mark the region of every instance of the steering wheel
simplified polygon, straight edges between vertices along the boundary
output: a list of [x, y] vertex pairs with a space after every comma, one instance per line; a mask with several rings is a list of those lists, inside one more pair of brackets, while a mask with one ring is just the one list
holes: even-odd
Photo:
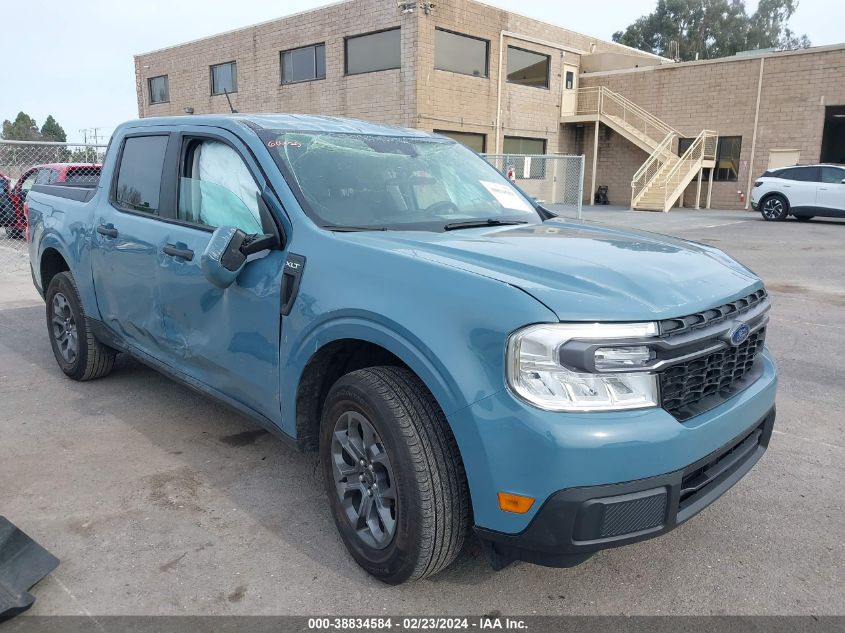
[[442, 212], [449, 211], [453, 213], [460, 213], [460, 209], [452, 202], [448, 200], [437, 202], [424, 209], [423, 212], [426, 216], [431, 216], [440, 215]]

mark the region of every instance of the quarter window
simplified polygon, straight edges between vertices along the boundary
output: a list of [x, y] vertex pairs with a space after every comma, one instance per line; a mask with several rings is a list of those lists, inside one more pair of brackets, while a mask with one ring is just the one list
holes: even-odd
[[440, 130], [434, 130], [434, 133], [443, 135], [453, 139], [464, 145], [475, 152], [481, 154], [486, 151], [486, 135], [482, 134], [456, 131]]
[[195, 140], [190, 143], [181, 173], [185, 175], [180, 180], [177, 216], [180, 220], [213, 228], [232, 225], [248, 234], [263, 233], [258, 206], [259, 189], [249, 169], [235, 149], [223, 142], [212, 140]]
[[345, 72], [350, 75], [399, 68], [401, 64], [401, 47], [400, 28], [351, 37], [345, 39]]
[[150, 105], [169, 102], [169, 81], [167, 75], [163, 75], [148, 79], [148, 87], [149, 101]]
[[489, 41], [482, 39], [463, 35], [440, 29], [435, 30], [435, 69], [448, 71], [480, 77], [488, 77], [488, 59]]
[[233, 93], [237, 92], [237, 69], [236, 62], [230, 62], [211, 66], [211, 95], [218, 95], [226, 93]]
[[281, 52], [282, 84], [287, 84], [326, 78], [325, 49], [325, 44], [317, 44]]
[[550, 56], [510, 46], [508, 47], [507, 76], [507, 82], [534, 87], [549, 88], [549, 82]]
[[158, 214], [163, 164], [167, 145], [168, 136], [149, 136], [129, 137], [125, 141], [117, 176], [114, 195], [114, 202], [122, 208], [154, 214]]

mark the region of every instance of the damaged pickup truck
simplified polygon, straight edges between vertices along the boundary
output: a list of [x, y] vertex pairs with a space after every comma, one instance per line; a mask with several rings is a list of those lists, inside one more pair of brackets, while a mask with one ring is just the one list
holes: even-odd
[[27, 200], [33, 282], [45, 299], [48, 335], [60, 369], [76, 381], [103, 377], [111, 371], [120, 351], [226, 404], [303, 449], [318, 449], [331, 513], [346, 547], [363, 568], [386, 583], [399, 583], [435, 574], [456, 559], [471, 526], [496, 569], [516, 559], [552, 566], [573, 566], [600, 550], [664, 534], [708, 506], [748, 472], [767, 448], [775, 417], [776, 370], [765, 344], [770, 300], [759, 277], [714, 247], [664, 236], [564, 221], [534, 202], [486, 162], [454, 141], [418, 131], [321, 116], [237, 115], [146, 119], [122, 125], [115, 134], [96, 186], [35, 185]]

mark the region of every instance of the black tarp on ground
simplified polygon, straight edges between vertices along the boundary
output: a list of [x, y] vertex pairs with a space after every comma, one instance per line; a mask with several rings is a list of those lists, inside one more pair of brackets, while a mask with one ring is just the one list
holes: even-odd
[[34, 603], [35, 597], [27, 591], [58, 566], [60, 561], [5, 518], [0, 515], [0, 621], [10, 618], [28, 609]]

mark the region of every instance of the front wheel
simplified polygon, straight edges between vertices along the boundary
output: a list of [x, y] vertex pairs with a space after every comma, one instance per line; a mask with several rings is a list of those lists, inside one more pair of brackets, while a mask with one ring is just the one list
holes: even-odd
[[779, 221], [784, 220], [788, 216], [789, 208], [787, 200], [782, 195], [771, 195], [763, 200], [761, 204], [761, 214], [764, 220], [769, 221]]
[[444, 415], [423, 383], [408, 369], [384, 366], [358, 370], [341, 377], [331, 389], [324, 404], [320, 438], [320, 454], [327, 493], [334, 520], [346, 547], [358, 563], [372, 575], [389, 584], [398, 584], [432, 575], [448, 566], [462, 549], [469, 521], [469, 495], [461, 459], [453, 436]]
[[69, 272], [63, 272], [55, 275], [51, 280], [45, 296], [47, 326], [54, 355], [59, 366], [66, 375], [75, 380], [84, 381], [102, 377], [111, 372], [115, 360], [116, 352], [98, 341], [91, 332], [90, 323], [84, 313], [75, 283]]

